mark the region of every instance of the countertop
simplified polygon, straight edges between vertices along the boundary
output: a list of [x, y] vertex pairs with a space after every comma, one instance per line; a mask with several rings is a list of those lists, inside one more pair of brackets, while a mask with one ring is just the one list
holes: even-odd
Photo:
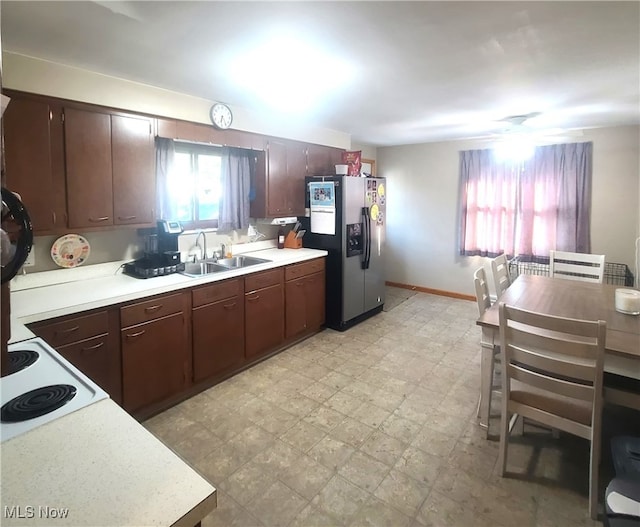
[[115, 274], [74, 281], [19, 290], [11, 292], [11, 342], [17, 342], [34, 336], [24, 326], [26, 324], [134, 300], [145, 297], [197, 286], [234, 277], [326, 256], [326, 251], [310, 249], [278, 249], [274, 248], [242, 253], [269, 260], [270, 262], [203, 276], [197, 278], [176, 274], [146, 279], [140, 279], [122, 274], [121, 270]]
[[[216, 507], [217, 497], [215, 488], [110, 399], [106, 399], [43, 425], [15, 438], [2, 443], [1, 504], [3, 526], [178, 526], [192, 527]], [[60, 509], [69, 510], [65, 518], [60, 515]], [[52, 516], [54, 508], [59, 517]]]

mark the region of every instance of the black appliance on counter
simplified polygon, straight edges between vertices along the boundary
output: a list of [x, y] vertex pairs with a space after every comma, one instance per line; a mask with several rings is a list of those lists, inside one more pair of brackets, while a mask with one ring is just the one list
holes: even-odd
[[124, 273], [139, 278], [147, 278], [166, 275], [176, 273], [184, 270], [184, 263], [180, 263], [180, 253], [178, 249], [178, 237], [184, 231], [179, 221], [169, 220], [158, 220], [157, 225], [157, 234], [152, 234], [148, 236], [146, 244], [145, 255], [144, 257], [124, 265]]

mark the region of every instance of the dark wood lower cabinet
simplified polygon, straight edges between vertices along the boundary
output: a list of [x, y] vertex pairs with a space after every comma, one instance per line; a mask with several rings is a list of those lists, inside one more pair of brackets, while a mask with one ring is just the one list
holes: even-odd
[[28, 327], [34, 334], [42, 338], [66, 359], [105, 391], [118, 404], [122, 404], [121, 351], [120, 353], [118, 310], [114, 308], [106, 310], [102, 310], [63, 317], [33, 324]]
[[123, 329], [121, 335], [123, 381], [123, 402], [126, 410], [134, 412], [152, 404], [160, 402], [186, 389], [188, 382], [188, 363], [189, 355], [186, 313], [179, 312], [168, 316]]
[[297, 264], [271, 269], [138, 300], [107, 309], [100, 309], [29, 325], [31, 330], [55, 348], [68, 360], [100, 386], [117, 402], [136, 417], [145, 418], [239, 371], [264, 357], [319, 330], [324, 322], [325, 308], [325, 260], [321, 258]]
[[244, 298], [240, 295], [213, 303], [195, 308], [192, 313], [193, 337], [193, 362], [194, 382], [199, 382], [230, 371], [241, 366], [244, 360]]
[[284, 339], [284, 289], [282, 283], [249, 292], [245, 294], [245, 314], [246, 318], [245, 329], [246, 340], [245, 345], [245, 355], [247, 359], [252, 359], [275, 349], [283, 343]]

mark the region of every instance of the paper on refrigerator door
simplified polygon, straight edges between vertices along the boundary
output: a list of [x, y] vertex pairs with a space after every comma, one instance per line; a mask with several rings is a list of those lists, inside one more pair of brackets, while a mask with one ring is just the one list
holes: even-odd
[[310, 227], [312, 233], [321, 234], [335, 235], [336, 212], [335, 203], [335, 186], [334, 182], [314, 182], [309, 183], [310, 203]]

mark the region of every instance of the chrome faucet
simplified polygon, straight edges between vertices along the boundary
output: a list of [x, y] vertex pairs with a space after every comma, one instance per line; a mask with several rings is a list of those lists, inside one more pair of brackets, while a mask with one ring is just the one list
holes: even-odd
[[[207, 258], [207, 250], [206, 239], [206, 235], [204, 231], [200, 230], [197, 235], [195, 245], [199, 247], [201, 251], [202, 254], [201, 259], [204, 260]], [[199, 239], [202, 234], [203, 242], [202, 246], [199, 245]]]

